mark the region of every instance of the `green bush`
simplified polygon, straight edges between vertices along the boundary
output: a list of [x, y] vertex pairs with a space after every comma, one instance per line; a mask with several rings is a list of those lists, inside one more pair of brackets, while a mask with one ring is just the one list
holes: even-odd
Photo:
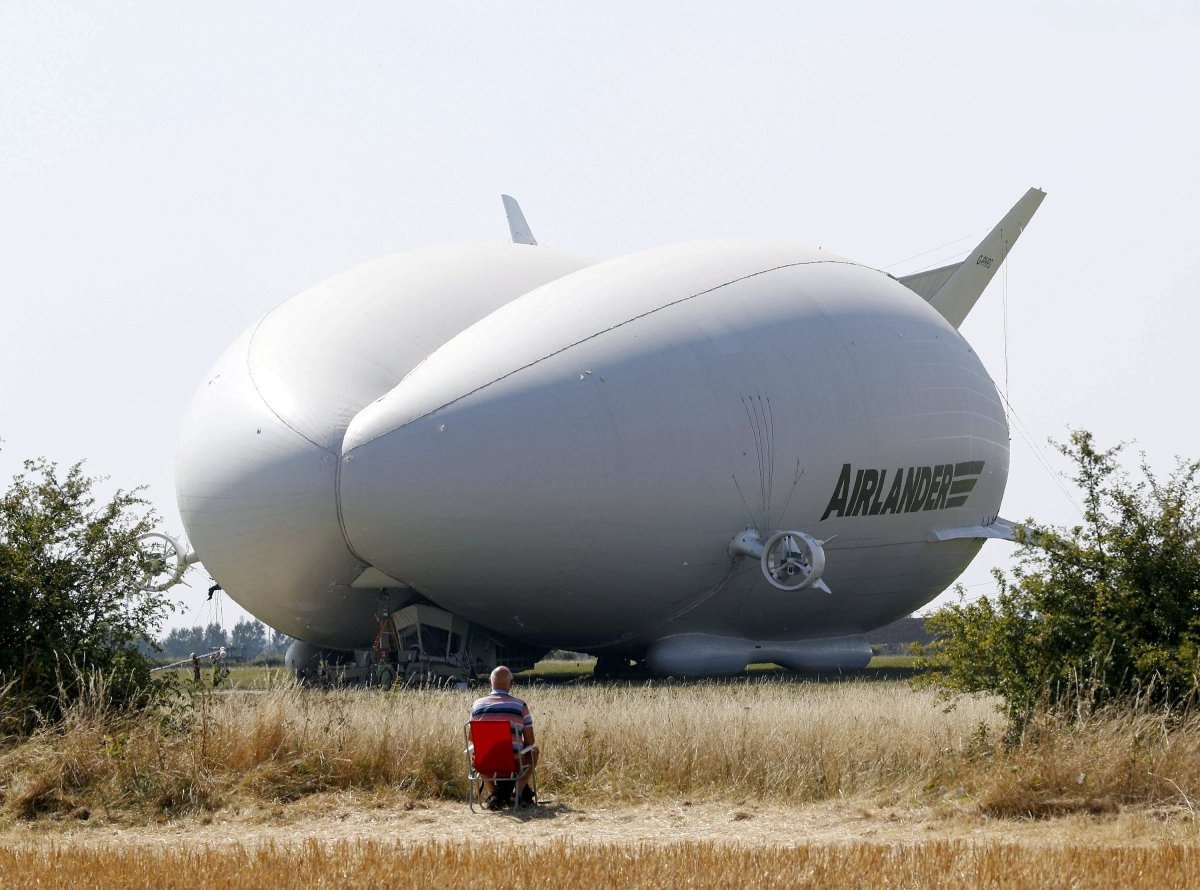
[[152, 558], [138, 545], [138, 537], [151, 529], [154, 517], [140, 493], [119, 491], [105, 503], [98, 502], [94, 488], [100, 480], [86, 476], [78, 463], [61, 478], [54, 463], [40, 460], [27, 462], [0, 498], [0, 732], [26, 732], [41, 720], [55, 720], [100, 675], [115, 704], [144, 700], [150, 693], [149, 663], [138, 649], [158, 627], [169, 605], [165, 595], [139, 590], [140, 583], [153, 567]]
[[1132, 481], [1116, 462], [1122, 446], [1097, 451], [1091, 433], [1078, 431], [1059, 449], [1074, 463], [1076, 483], [1084, 495], [1083, 523], [1070, 528], [1043, 526], [1032, 520], [1019, 529], [1017, 564], [1010, 576], [996, 570], [997, 596], [949, 605], [926, 620], [936, 640], [921, 650], [921, 682], [939, 687], [948, 694], [989, 693], [1003, 697], [1013, 730], [1020, 731], [1039, 707], [1077, 712], [1120, 701], [1167, 708], [1184, 708], [1196, 702], [1200, 672], [1200, 462], [1180, 461], [1168, 480], [1158, 480], [1142, 459], [1139, 479]]

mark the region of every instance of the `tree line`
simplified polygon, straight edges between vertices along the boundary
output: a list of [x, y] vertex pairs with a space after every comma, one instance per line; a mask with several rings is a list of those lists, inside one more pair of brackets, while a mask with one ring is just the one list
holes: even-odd
[[282, 657], [291, 641], [291, 637], [273, 630], [257, 620], [241, 620], [229, 632], [218, 623], [173, 629], [157, 642], [160, 655], [173, 660], [187, 658], [193, 653], [202, 654], [225, 648], [232, 656], [247, 660], [263, 657]]

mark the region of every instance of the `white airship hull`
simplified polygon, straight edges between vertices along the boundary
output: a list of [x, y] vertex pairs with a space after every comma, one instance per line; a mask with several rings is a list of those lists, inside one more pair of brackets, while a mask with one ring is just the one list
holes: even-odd
[[[415, 602], [469, 621], [497, 655], [511, 642], [531, 653], [557, 647], [638, 658], [657, 672], [691, 675], [727, 672], [764, 659], [793, 667], [855, 666], [870, 656], [860, 634], [922, 606], [955, 580], [988, 537], [1012, 532], [998, 516], [1008, 473], [1008, 428], [999, 395], [977, 356], [956, 329], [1043, 197], [1031, 189], [964, 263], [900, 280], [842, 257], [789, 244], [725, 241], [670, 246], [598, 264], [537, 246], [514, 201], [505, 202], [516, 245], [412, 250], [339, 275], [283, 304], [234, 343], [202, 384], [185, 420], [176, 468], [180, 512], [196, 554], [229, 595], [267, 623], [316, 647], [362, 650], [374, 641], [381, 613]], [[807, 550], [763, 553], [770, 540]]]

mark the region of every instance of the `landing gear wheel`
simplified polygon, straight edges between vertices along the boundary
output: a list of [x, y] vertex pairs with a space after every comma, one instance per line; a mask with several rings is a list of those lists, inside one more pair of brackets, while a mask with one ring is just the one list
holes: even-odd
[[396, 676], [394, 668], [389, 664], [382, 664], [376, 666], [374, 679], [376, 687], [386, 691], [391, 689], [395, 680]]

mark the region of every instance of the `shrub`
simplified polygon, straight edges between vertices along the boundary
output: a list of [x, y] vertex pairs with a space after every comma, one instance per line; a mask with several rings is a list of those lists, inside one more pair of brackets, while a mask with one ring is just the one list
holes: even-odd
[[168, 606], [164, 594], [141, 591], [139, 585], [153, 565], [138, 543], [138, 537], [152, 528], [153, 515], [138, 492], [118, 491], [107, 503], [99, 503], [94, 491], [98, 479], [86, 476], [78, 463], [61, 478], [54, 463], [40, 460], [24, 462], [25, 472], [16, 476], [0, 498], [0, 689], [7, 687], [0, 712], [0, 731], [28, 732], [40, 719], [58, 719], [66, 705], [81, 696], [97, 673], [105, 675], [105, 688], [120, 702], [145, 698], [151, 688], [147, 659], [136, 649], [157, 628]]
[[1013, 732], [1019, 732], [1039, 709], [1082, 714], [1112, 702], [1132, 702], [1172, 709], [1185, 709], [1196, 701], [1200, 664], [1200, 463], [1179, 461], [1168, 481], [1158, 480], [1142, 459], [1140, 480], [1131, 481], [1116, 462], [1122, 446], [1097, 451], [1090, 433], [1078, 430], [1060, 450], [1076, 465], [1074, 479], [1084, 494], [1083, 523], [1071, 528], [1044, 526], [1032, 521], [1019, 530], [1017, 566], [1009, 577], [997, 570], [998, 593], [994, 598], [949, 605], [926, 620], [936, 639], [922, 650], [920, 682], [933, 684], [949, 695], [983, 692], [1002, 696]]

